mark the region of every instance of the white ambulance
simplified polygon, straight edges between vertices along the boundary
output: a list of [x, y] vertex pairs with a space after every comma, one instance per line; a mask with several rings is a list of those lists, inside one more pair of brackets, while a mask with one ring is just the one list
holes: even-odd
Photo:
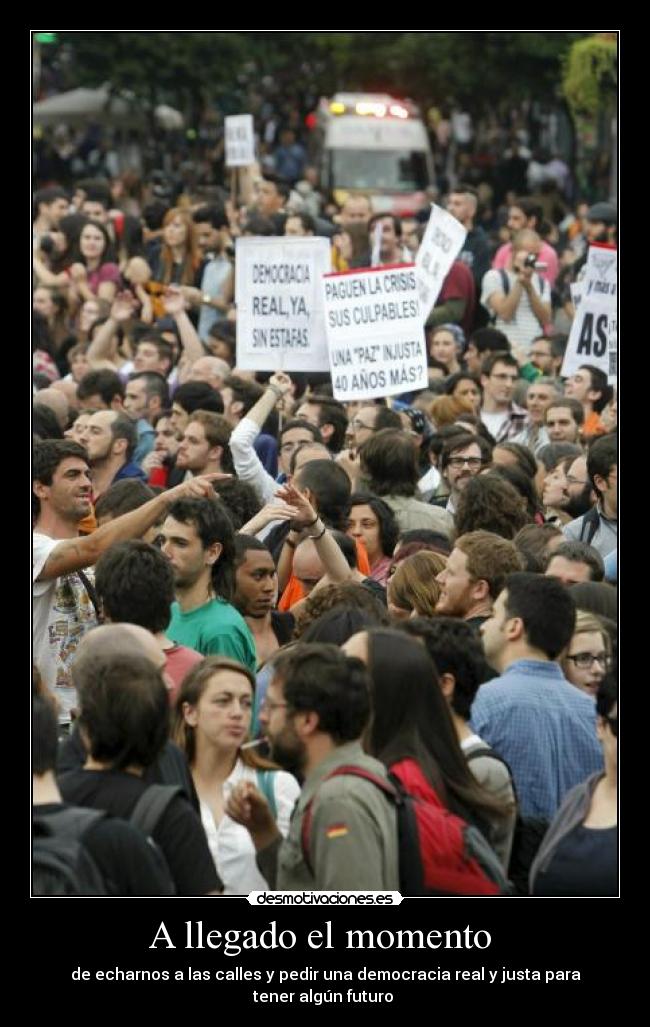
[[321, 187], [332, 192], [336, 202], [341, 204], [348, 195], [361, 192], [370, 195], [374, 211], [384, 211], [403, 216], [413, 214], [428, 203], [425, 191], [434, 181], [433, 159], [426, 130], [418, 109], [412, 102], [380, 94], [339, 93], [330, 99], [321, 99], [318, 110]]

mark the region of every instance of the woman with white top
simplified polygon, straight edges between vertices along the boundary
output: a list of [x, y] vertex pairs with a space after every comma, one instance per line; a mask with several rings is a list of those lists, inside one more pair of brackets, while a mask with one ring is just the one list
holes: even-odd
[[267, 890], [268, 885], [256, 866], [255, 850], [248, 831], [225, 814], [225, 807], [232, 788], [241, 781], [249, 780], [262, 791], [275, 814], [279, 830], [286, 835], [292, 810], [301, 788], [292, 774], [276, 769], [252, 750], [241, 749], [250, 732], [255, 680], [248, 669], [234, 660], [219, 656], [210, 656], [192, 668], [181, 685], [175, 708], [174, 738], [187, 754], [200, 804], [201, 817], [215, 865], [224, 885], [224, 894], [246, 894], [254, 890]]

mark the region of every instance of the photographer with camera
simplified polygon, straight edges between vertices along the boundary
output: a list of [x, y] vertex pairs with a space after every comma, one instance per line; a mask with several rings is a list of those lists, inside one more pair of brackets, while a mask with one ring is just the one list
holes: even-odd
[[539, 274], [546, 266], [537, 260], [543, 242], [536, 232], [525, 229], [517, 233], [513, 240], [511, 257], [507, 269], [492, 269], [483, 276], [481, 302], [494, 317], [494, 326], [505, 334], [511, 343], [513, 353], [521, 365], [527, 361], [533, 341], [551, 321], [552, 312], [550, 284]]

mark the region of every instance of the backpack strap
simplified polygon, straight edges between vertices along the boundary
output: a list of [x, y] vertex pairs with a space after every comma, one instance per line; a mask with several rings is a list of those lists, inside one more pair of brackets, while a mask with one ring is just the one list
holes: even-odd
[[510, 772], [510, 767], [504, 759], [490, 747], [486, 745], [486, 746], [479, 747], [466, 755], [467, 762], [470, 762], [475, 759], [481, 757], [490, 757], [496, 760], [505, 766]]
[[51, 813], [35, 815], [32, 822], [34, 837], [65, 837], [69, 839], [80, 840], [87, 830], [107, 816], [106, 812], [82, 807], [66, 807]]
[[83, 570], [77, 570], [77, 574], [85, 588], [95, 610], [97, 618], [99, 624], [103, 623], [103, 617], [98, 596], [94, 586]]
[[277, 804], [275, 794], [275, 776], [276, 772], [268, 769], [262, 769], [256, 768], [256, 775], [259, 789], [264, 796], [268, 804], [274, 819], [277, 821]]
[[172, 800], [183, 791], [180, 785], [171, 785], [153, 784], [140, 796], [128, 821], [140, 829], [146, 836], [151, 837], [156, 827]]
[[[397, 805], [403, 801], [403, 797], [393, 782], [355, 765], [342, 765], [335, 769], [323, 779], [322, 783], [336, 776], [355, 776], [366, 780], [378, 787], [381, 791]], [[313, 804], [317, 795], [317, 791], [307, 804], [303, 812], [303, 817], [301, 827], [301, 844], [304, 861], [312, 874], [313, 870], [310, 860], [310, 847], [311, 827], [313, 816]]]
[[[585, 541], [589, 546], [600, 525], [600, 516], [597, 507], [594, 506], [584, 515], [580, 533], [580, 541]], [[586, 539], [585, 537], [586, 530]]]
[[515, 800], [518, 804], [517, 794], [514, 779], [511, 768], [507, 761], [488, 745], [479, 747], [466, 755], [466, 760], [469, 764], [473, 760], [482, 757], [489, 757], [503, 765], [508, 771]]
[[501, 278], [502, 288], [503, 293], [507, 296], [509, 294], [510, 286], [509, 280], [506, 270], [500, 267], [499, 272]]

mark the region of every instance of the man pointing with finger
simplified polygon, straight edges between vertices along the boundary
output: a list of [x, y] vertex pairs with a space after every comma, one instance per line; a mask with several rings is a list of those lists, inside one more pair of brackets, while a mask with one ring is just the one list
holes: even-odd
[[86, 536], [79, 536], [78, 529], [80, 520], [87, 515], [91, 507], [91, 486], [87, 453], [81, 445], [70, 440], [47, 439], [36, 443], [33, 453], [33, 658], [46, 684], [56, 689], [61, 723], [68, 723], [76, 698], [70, 675], [70, 667], [77, 647], [85, 632], [98, 623], [92, 582], [82, 571], [94, 565], [101, 555], [114, 543], [138, 537], [159, 520], [169, 505], [185, 497], [213, 494], [212, 481], [231, 476], [218, 474], [192, 479], [156, 497], [139, 508], [114, 519]]

